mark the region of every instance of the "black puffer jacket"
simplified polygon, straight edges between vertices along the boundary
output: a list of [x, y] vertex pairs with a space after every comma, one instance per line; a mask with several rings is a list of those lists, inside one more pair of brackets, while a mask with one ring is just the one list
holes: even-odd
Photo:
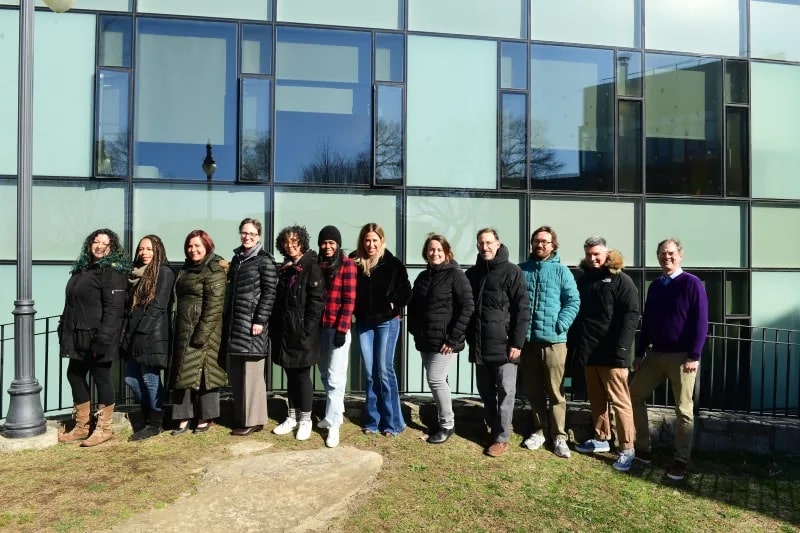
[[92, 356], [96, 362], [106, 362], [119, 359], [119, 344], [124, 316], [129, 263], [114, 262], [107, 258], [103, 258], [73, 273], [67, 283], [66, 290], [65, 305], [58, 327], [61, 357], [82, 360]]
[[465, 272], [472, 288], [475, 305], [475, 310], [467, 332], [467, 341], [470, 345], [469, 356], [472, 363], [507, 363], [509, 347], [521, 348], [524, 343], [530, 319], [530, 305], [521, 269], [516, 265], [508, 261], [509, 253], [505, 245], [501, 245], [493, 259], [489, 261], [483, 260], [479, 254], [475, 265]]
[[411, 300], [408, 307], [408, 330], [414, 337], [416, 349], [421, 352], [437, 352], [445, 342], [452, 347], [455, 353], [464, 349], [466, 331], [474, 309], [472, 291], [468, 280], [457, 262], [452, 261], [439, 265], [428, 265], [427, 269], [419, 274], [414, 283]]
[[[168, 368], [171, 350], [170, 342], [171, 322], [170, 311], [175, 275], [169, 266], [165, 265], [160, 267], [156, 284], [155, 298], [145, 307], [139, 306], [130, 310], [125, 329], [125, 336], [122, 343], [126, 357], [140, 364], [161, 368]], [[135, 286], [130, 286], [128, 292], [128, 301], [132, 301], [132, 294]]]
[[285, 368], [303, 368], [312, 366], [318, 362], [318, 334], [325, 303], [325, 288], [322, 270], [317, 261], [317, 254], [313, 251], [307, 251], [296, 264], [286, 263], [278, 270], [277, 294], [270, 324], [270, 335], [272, 343], [272, 354], [273, 362]]
[[[253, 250], [251, 254], [245, 257], [241, 256], [242, 248], [237, 248], [233, 257], [228, 275], [229, 284], [228, 305], [225, 322], [224, 349], [228, 356], [266, 358], [270, 351], [269, 325], [275, 300], [277, 281], [277, 270], [273, 256], [262, 248], [259, 243], [257, 250]], [[252, 335], [252, 324], [264, 325], [264, 329], [260, 335]]]
[[577, 361], [594, 366], [604, 366], [622, 368], [628, 368], [632, 360], [631, 347], [639, 320], [639, 296], [637, 288], [629, 276], [622, 271], [624, 264], [622, 256], [615, 250], [609, 250], [609, 255], [605, 265], [599, 269], [591, 268], [585, 261], [581, 262], [577, 282], [581, 300], [580, 309], [576, 319], [569, 332], [569, 340], [570, 350]]
[[[371, 272], [367, 277], [359, 265], [358, 274], [354, 315], [357, 321], [368, 323], [382, 323], [399, 316], [402, 312], [402, 308], [407, 305], [411, 297], [411, 286], [406, 269], [402, 262], [387, 250]], [[350, 257], [355, 257], [354, 252]]]

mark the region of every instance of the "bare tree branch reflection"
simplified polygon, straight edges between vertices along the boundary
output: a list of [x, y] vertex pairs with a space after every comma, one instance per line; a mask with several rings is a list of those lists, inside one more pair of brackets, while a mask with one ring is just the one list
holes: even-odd
[[378, 119], [376, 125], [375, 142], [375, 175], [376, 181], [392, 181], [401, 182], [403, 171], [403, 133], [402, 124], [398, 121], [393, 121]]
[[267, 181], [270, 179], [271, 159], [271, 135], [269, 131], [261, 131], [248, 136], [242, 140], [241, 151], [241, 174], [240, 179], [243, 181]]
[[96, 143], [95, 153], [96, 175], [100, 176], [119, 177], [124, 177], [128, 175], [129, 143], [129, 133], [125, 131], [112, 136], [99, 139]]
[[302, 182], [307, 183], [344, 184], [368, 184], [371, 172], [371, 156], [369, 151], [363, 151], [352, 157], [346, 157], [337, 152], [331, 145], [329, 140], [320, 145], [312, 162], [302, 170]]

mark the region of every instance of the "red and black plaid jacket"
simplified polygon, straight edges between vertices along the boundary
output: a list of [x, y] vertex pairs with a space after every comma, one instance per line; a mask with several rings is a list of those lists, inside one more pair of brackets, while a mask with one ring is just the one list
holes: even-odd
[[357, 268], [353, 260], [343, 254], [341, 266], [331, 282], [326, 294], [325, 306], [322, 318], [322, 328], [333, 328], [345, 334], [350, 328], [355, 305], [357, 274]]

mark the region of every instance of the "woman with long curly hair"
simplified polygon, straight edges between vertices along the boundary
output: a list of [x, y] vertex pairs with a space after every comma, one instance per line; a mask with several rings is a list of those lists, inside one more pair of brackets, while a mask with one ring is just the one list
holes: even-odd
[[[115, 400], [115, 394], [111, 370], [112, 364], [119, 356], [119, 342], [125, 307], [127, 278], [131, 265], [116, 233], [109, 229], [98, 229], [89, 234], [84, 242], [78, 259], [73, 263], [66, 289], [65, 305], [58, 328], [61, 356], [69, 359], [67, 378], [72, 390], [75, 413], [75, 424], [71, 430], [60, 432], [58, 442], [82, 441], [81, 446], [95, 446], [111, 439], [113, 435], [111, 426]], [[89, 374], [94, 381], [98, 399], [98, 408], [94, 430], [90, 433], [90, 406], [91, 394], [87, 380]]]
[[131, 436], [132, 441], [142, 440], [159, 434], [162, 427], [164, 390], [160, 372], [168, 366], [170, 351], [169, 341], [170, 331], [170, 303], [175, 276], [167, 263], [166, 251], [160, 238], [155, 235], [146, 235], [139, 241], [131, 275], [128, 281], [128, 316], [122, 346], [127, 361], [125, 381], [133, 393], [136, 400], [141, 406], [146, 425]]
[[313, 389], [311, 381], [311, 367], [317, 363], [319, 358], [318, 342], [320, 321], [325, 305], [325, 287], [322, 270], [317, 260], [317, 253], [310, 249], [309, 236], [305, 227], [296, 225], [283, 228], [276, 238], [276, 249], [283, 254], [285, 261], [278, 271], [277, 292], [270, 327], [273, 362], [282, 367], [287, 375], [287, 393], [289, 401], [287, 418], [272, 431], [278, 435], [289, 434], [297, 427], [296, 440], [304, 440], [310, 438], [312, 427], [311, 415], [313, 396]]

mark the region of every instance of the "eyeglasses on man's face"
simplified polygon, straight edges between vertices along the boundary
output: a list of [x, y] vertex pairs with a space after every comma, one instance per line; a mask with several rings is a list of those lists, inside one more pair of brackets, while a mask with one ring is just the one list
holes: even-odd
[[258, 233], [254, 232], [247, 232], [243, 231], [239, 233], [241, 237], [247, 237], [254, 238], [258, 236]]

